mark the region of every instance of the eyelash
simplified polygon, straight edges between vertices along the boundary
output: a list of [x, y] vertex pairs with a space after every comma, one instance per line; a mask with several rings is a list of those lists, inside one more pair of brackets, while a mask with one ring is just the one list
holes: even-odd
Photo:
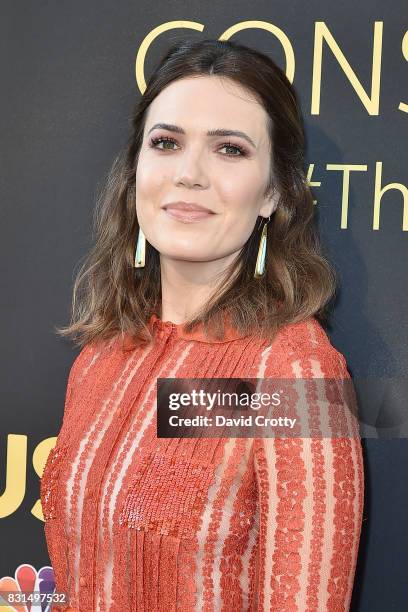
[[[230, 157], [247, 157], [248, 153], [245, 148], [234, 144], [230, 142], [227, 142], [222, 144], [220, 148], [226, 147], [230, 148], [234, 148], [240, 151], [240, 155], [232, 154], [225, 154], [225, 156]], [[153, 137], [150, 139], [149, 146], [152, 148], [157, 148], [157, 145], [163, 142], [171, 142], [175, 144], [178, 144], [176, 140], [170, 137]], [[160, 149], [163, 150], [165, 149]]]

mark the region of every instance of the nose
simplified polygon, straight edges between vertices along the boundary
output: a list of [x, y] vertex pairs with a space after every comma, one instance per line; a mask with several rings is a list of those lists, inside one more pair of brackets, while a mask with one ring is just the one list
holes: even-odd
[[205, 188], [208, 184], [208, 178], [205, 174], [202, 160], [199, 151], [186, 151], [180, 156], [181, 160], [174, 178], [176, 184], [182, 184], [189, 187], [198, 187]]

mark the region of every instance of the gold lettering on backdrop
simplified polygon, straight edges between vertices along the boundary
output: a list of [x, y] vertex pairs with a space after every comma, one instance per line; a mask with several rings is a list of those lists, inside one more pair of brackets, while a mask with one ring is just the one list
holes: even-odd
[[[20, 506], [24, 499], [26, 491], [27, 463], [27, 435], [8, 434], [7, 441], [6, 470], [6, 481], [4, 493], [0, 497], [0, 519], [8, 516], [15, 512]], [[40, 442], [35, 449], [33, 455], [33, 466], [36, 473], [41, 478], [49, 454], [56, 443], [58, 437], [50, 437]], [[40, 500], [38, 498], [30, 512], [39, 520], [44, 520]]]
[[[402, 41], [402, 54], [405, 60], [408, 62], [408, 31], [406, 31]], [[404, 112], [408, 113], [408, 104], [401, 102], [398, 107], [398, 109]]]
[[[286, 74], [288, 79], [293, 82], [295, 70], [295, 60], [294, 51], [289, 39], [283, 31], [275, 25], [265, 21], [250, 20], [235, 24], [223, 32], [218, 40], [227, 40], [240, 31], [253, 28], [262, 29], [273, 34], [281, 43], [286, 56]], [[202, 32], [205, 26], [199, 23], [191, 21], [176, 20], [162, 24], [153, 29], [143, 40], [136, 55], [135, 68], [136, 81], [140, 91], [143, 94], [146, 88], [146, 83], [144, 75], [144, 69], [145, 59], [150, 46], [155, 39], [161, 34], [170, 30], [182, 28], [193, 29]]]
[[[353, 69], [324, 21], [315, 22], [314, 54], [312, 76], [311, 115], [319, 115], [320, 107], [322, 72], [323, 41], [325, 41], [366, 109], [370, 115], [379, 115], [381, 72], [383, 21], [374, 21], [374, 31], [372, 61], [371, 94], [367, 94]], [[295, 56], [290, 40], [284, 32], [277, 26], [269, 22], [257, 20], [249, 20], [232, 25], [220, 35], [219, 40], [229, 40], [235, 33], [248, 29], [262, 29], [274, 35], [280, 42], [285, 53], [286, 65], [285, 73], [289, 81], [293, 84], [295, 71]], [[197, 22], [185, 20], [175, 20], [159, 25], [149, 32], [143, 40], [136, 55], [135, 66], [135, 75], [137, 84], [142, 95], [146, 88], [144, 73], [145, 59], [150, 46], [158, 36], [165, 32], [176, 29], [192, 29], [200, 32], [204, 31], [205, 26]], [[402, 39], [402, 55], [408, 62], [408, 30]], [[397, 108], [404, 112], [408, 112], [408, 104], [401, 101]]]
[[0, 498], [0, 519], [9, 516], [18, 509], [24, 499], [26, 488], [26, 471], [27, 449], [27, 435], [8, 434], [7, 439], [6, 470], [6, 476], [5, 489]]
[[[310, 163], [309, 166], [307, 173], [307, 182], [310, 187], [320, 187], [321, 185], [321, 181], [312, 181], [312, 175], [313, 175], [315, 163]], [[313, 204], [317, 206], [317, 201], [313, 199]]]
[[396, 189], [402, 193], [403, 199], [403, 222], [402, 227], [403, 231], [408, 231], [408, 188], [401, 183], [390, 183], [381, 188], [382, 174], [382, 162], [376, 162], [375, 182], [374, 203], [373, 226], [373, 230], [378, 230], [380, 222], [380, 210], [382, 197], [387, 190]]
[[159, 25], [149, 32], [142, 42], [137, 53], [135, 63], [135, 71], [136, 81], [140, 91], [143, 94], [146, 88], [146, 83], [144, 75], [144, 71], [145, 59], [150, 46], [158, 36], [165, 32], [170, 30], [184, 28], [196, 30], [200, 32], [204, 31], [204, 25], [196, 22], [183, 20], [175, 20]]
[[347, 164], [327, 164], [326, 167], [328, 171], [335, 170], [339, 170], [343, 172], [342, 200], [341, 209], [341, 229], [347, 229], [348, 211], [349, 194], [350, 176], [350, 171], [367, 171], [367, 165]]
[[367, 94], [357, 77], [356, 74], [335, 40], [327, 26], [324, 22], [316, 22], [312, 80], [312, 93], [311, 114], [319, 114], [320, 110], [320, 100], [322, 69], [322, 54], [323, 40], [325, 40], [328, 46], [337, 60], [355, 91], [370, 115], [379, 115], [379, 109], [380, 84], [381, 72], [382, 37], [383, 27], [383, 22], [376, 21], [374, 25], [374, 35], [372, 65], [371, 96]]
[[[43, 473], [48, 456], [52, 449], [55, 445], [58, 437], [50, 437], [40, 442], [36, 447], [33, 454], [33, 466], [35, 471], [38, 475], [40, 479]], [[31, 510], [31, 513], [37, 518], [44, 521], [44, 518], [41, 505], [41, 500], [38, 498]]]
[[262, 29], [270, 33], [278, 39], [282, 46], [285, 54], [286, 62], [285, 72], [288, 79], [291, 83], [293, 83], [295, 71], [295, 58], [294, 51], [289, 39], [284, 32], [280, 28], [273, 24], [265, 21], [250, 20], [235, 24], [223, 32], [219, 38], [221, 40], [228, 40], [236, 33], [246, 29]]

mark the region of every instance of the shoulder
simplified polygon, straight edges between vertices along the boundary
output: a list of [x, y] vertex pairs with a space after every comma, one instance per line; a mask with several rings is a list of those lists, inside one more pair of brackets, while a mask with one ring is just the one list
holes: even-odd
[[[64, 425], [67, 420], [75, 403], [75, 399], [85, 383], [88, 389], [97, 383], [99, 379], [104, 378], [104, 374], [109, 368], [109, 364], [115, 348], [115, 342], [103, 340], [96, 343], [89, 343], [83, 346], [75, 358], [69, 371], [67, 383], [64, 412]], [[120, 351], [115, 351], [119, 355]]]
[[118, 342], [116, 338], [109, 340], [105, 340], [89, 343], [83, 346], [78, 354], [75, 358], [71, 366], [68, 379], [68, 386], [72, 385], [75, 382], [80, 381], [85, 374], [90, 373], [91, 366], [102, 363], [112, 355], [115, 351], [116, 346]]
[[303, 321], [289, 324], [281, 328], [268, 348], [269, 357], [267, 363], [267, 375], [297, 376], [302, 378], [311, 377], [348, 377], [347, 363], [343, 354], [335, 348], [323, 327], [316, 318], [311, 317]]

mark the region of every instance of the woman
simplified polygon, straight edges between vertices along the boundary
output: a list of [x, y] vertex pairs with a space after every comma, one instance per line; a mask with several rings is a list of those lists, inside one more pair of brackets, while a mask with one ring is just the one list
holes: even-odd
[[[59, 333], [74, 336], [82, 348], [69, 374], [63, 424], [44, 471], [41, 488], [47, 543], [58, 589], [69, 593], [71, 610], [208, 610], [349, 610], [363, 508], [363, 470], [361, 444], [343, 405], [343, 437], [158, 438], [156, 426], [156, 382], [158, 378], [213, 378], [350, 379], [345, 359], [332, 345], [321, 325], [335, 291], [335, 274], [321, 252], [314, 224], [313, 200], [303, 171], [304, 137], [297, 95], [284, 74], [269, 57], [234, 42], [208, 40], [184, 42], [171, 48], [154, 73], [135, 110], [132, 133], [125, 154], [116, 160], [99, 203], [96, 243], [75, 281], [72, 324]], [[321, 404], [310, 394], [307, 407], [315, 415], [332, 408], [329, 397]]]

